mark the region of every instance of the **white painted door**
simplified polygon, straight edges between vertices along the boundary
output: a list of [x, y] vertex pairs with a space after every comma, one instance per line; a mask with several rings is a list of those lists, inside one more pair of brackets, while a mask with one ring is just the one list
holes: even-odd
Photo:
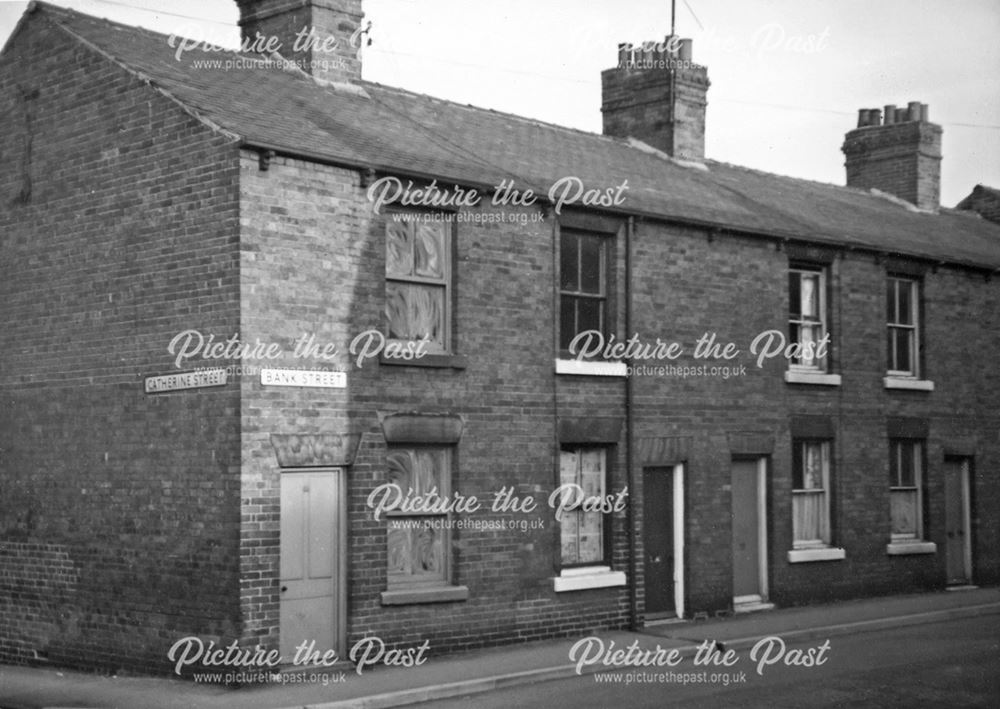
[[314, 643], [310, 650], [321, 652], [336, 648], [340, 632], [337, 626], [340, 556], [342, 552], [338, 540], [340, 525], [340, 471], [309, 471], [305, 472], [282, 472], [281, 479], [280, 565], [280, 651], [285, 663], [291, 662], [299, 645]]

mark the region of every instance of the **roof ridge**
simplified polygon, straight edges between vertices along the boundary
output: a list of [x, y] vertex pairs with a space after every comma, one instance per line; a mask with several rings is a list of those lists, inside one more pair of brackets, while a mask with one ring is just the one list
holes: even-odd
[[[174, 95], [171, 91], [160, 85], [151, 77], [141, 70], [116, 57], [113, 53], [77, 33], [74, 29], [56, 20], [54, 23], [59, 29], [72, 37], [81, 44], [104, 58], [127, 73], [143, 82], [153, 90], [177, 105], [190, 116], [207, 127], [214, 132], [221, 134], [234, 141], [241, 140], [241, 136], [209, 118], [187, 102]], [[47, 10], [54, 7], [58, 10], [67, 10], [58, 6], [32, 0], [25, 14], [32, 12], [40, 8]], [[116, 24], [104, 18], [98, 18], [69, 9], [65, 14], [71, 14], [112, 24]], [[120, 26], [133, 30], [135, 26], [125, 25]]]
[[398, 92], [451, 105], [465, 110], [486, 112], [502, 117], [511, 118], [526, 123], [537, 125], [544, 128], [553, 128], [588, 137], [600, 139], [622, 145], [628, 146], [627, 139], [620, 138], [547, 121], [501, 110], [484, 107], [417, 91], [363, 79], [361, 83], [366, 84], [386, 90]]
[[[636, 145], [630, 139], [612, 136], [500, 110], [463, 102], [405, 88], [363, 79], [355, 83], [359, 86], [369, 86], [377, 89], [448, 105], [472, 112], [482, 112], [545, 129], [552, 129], [629, 149], [648, 157], [657, 157], [650, 152]], [[109, 26], [130, 31], [139, 31], [147, 35], [167, 39], [180, 35], [169, 35], [136, 25], [130, 25], [40, 0], [32, 0], [29, 9], [34, 5], [57, 14], [69, 15], [91, 21], [101, 22]], [[704, 164], [712, 163], [780, 178], [798, 180], [830, 187], [844, 187], [836, 185], [762, 170], [706, 158]], [[250, 52], [243, 52], [236, 48], [221, 47], [221, 51], [243, 57], [250, 57], [282, 70], [281, 65], [272, 57]], [[678, 166], [674, 157], [665, 161]], [[193, 51], [206, 52], [197, 46]]]
[[760, 169], [717, 160], [709, 159], [708, 162], [727, 168], [767, 176], [814, 186], [819, 188], [851, 193], [857, 195], [877, 199], [894, 204], [916, 214], [935, 214], [933, 210], [922, 209], [905, 200], [878, 189], [871, 189], [839, 184], [813, 179], [767, 171]]
[[[168, 42], [172, 38], [190, 40], [196, 38], [175, 34], [167, 34], [138, 25], [124, 23], [104, 17], [87, 13], [71, 8], [53, 4], [44, 0], [30, 0], [24, 14], [30, 13], [35, 9], [41, 9], [56, 15], [71, 16], [85, 20], [103, 23], [113, 28], [142, 33], [158, 38], [162, 38]], [[245, 57], [258, 59], [264, 62], [274, 63], [272, 59], [262, 54], [249, 52], [242, 52], [239, 47], [227, 47], [219, 45], [212, 45], [218, 47], [218, 51], [212, 53], [227, 53]], [[185, 49], [185, 52], [196, 51], [209, 54], [199, 46], [206, 40], [197, 40], [199, 45], [191, 49]]]
[[171, 36], [137, 25], [126, 24], [101, 16], [83, 12], [72, 8], [59, 5], [43, 0], [31, 0], [25, 10], [26, 15], [38, 9], [58, 15], [70, 15], [88, 20], [101, 22], [133, 31], [137, 30], [143, 32], [169, 38]]
[[776, 177], [784, 179], [816, 185], [821, 187], [854, 190], [863, 193], [868, 193], [868, 191], [844, 185], [840, 185], [830, 182], [773, 172], [762, 169], [710, 158], [706, 158], [706, 162], [718, 165], [722, 167]]
[[[356, 84], [373, 86], [383, 90], [395, 92], [455, 106], [467, 110], [485, 112], [545, 128], [552, 128], [633, 148], [626, 139], [620, 138], [513, 113], [462, 102], [405, 88], [362, 79]], [[41, 0], [31, 0], [27, 12], [34, 6], [57, 14], [70, 15], [87, 20], [101, 22], [113, 27], [139, 32], [169, 40], [172, 36], [187, 40], [193, 38], [159, 32], [148, 28], [124, 23]], [[251, 57], [281, 69], [280, 63], [272, 57], [252, 52], [243, 52], [238, 48], [220, 47], [220, 51], [244, 57]], [[207, 52], [196, 46], [192, 51]]]

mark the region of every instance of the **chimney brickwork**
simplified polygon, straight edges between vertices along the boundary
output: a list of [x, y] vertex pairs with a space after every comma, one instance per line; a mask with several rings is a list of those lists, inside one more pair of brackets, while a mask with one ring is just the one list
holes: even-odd
[[927, 105], [912, 101], [905, 109], [888, 104], [883, 112], [880, 108], [859, 110], [858, 127], [847, 134], [842, 149], [846, 158], [847, 186], [866, 189], [874, 188], [894, 195], [923, 209], [938, 210], [940, 202], [940, 172], [942, 128], [929, 122]]
[[307, 73], [317, 78], [337, 82], [353, 82], [361, 79], [361, 62], [358, 51], [360, 44], [359, 31], [362, 25], [363, 13], [361, 0], [236, 0], [240, 13], [239, 23], [244, 43], [251, 42], [259, 35], [265, 38], [276, 37], [281, 44], [279, 52], [283, 58], [293, 61]]
[[691, 40], [668, 37], [663, 43], [641, 45], [636, 47], [627, 44], [619, 45], [619, 66], [602, 72], [602, 98], [603, 132], [608, 136], [637, 138], [674, 157], [703, 160], [705, 151], [705, 121], [709, 83], [706, 67], [691, 62]]

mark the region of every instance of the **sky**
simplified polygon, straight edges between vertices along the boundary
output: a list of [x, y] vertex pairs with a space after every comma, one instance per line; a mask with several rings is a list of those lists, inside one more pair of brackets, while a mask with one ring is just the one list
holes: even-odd
[[[836, 184], [844, 184], [842, 144], [845, 133], [856, 126], [858, 109], [918, 101], [929, 105], [930, 120], [943, 126], [942, 205], [953, 206], [979, 184], [1000, 187], [1000, 0], [676, 0], [676, 33], [694, 40], [694, 61], [707, 66], [711, 85], [708, 94], [706, 154], [709, 158], [782, 174]], [[616, 64], [618, 43], [660, 40], [670, 33], [671, 0], [507, 0], [500, 2], [461, 0], [364, 0], [365, 19], [372, 21], [372, 46], [366, 49], [362, 77], [371, 81], [593, 132], [601, 132], [600, 71]], [[234, 0], [53, 0], [53, 4], [166, 33], [209, 39], [222, 45], [238, 45], [237, 10]], [[0, 39], [5, 42], [28, 3], [0, 1]]]

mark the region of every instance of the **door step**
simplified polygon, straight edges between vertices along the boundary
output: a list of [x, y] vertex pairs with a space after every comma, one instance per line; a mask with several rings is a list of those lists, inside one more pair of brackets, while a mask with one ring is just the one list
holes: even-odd
[[976, 590], [979, 588], [977, 585], [969, 584], [963, 584], [959, 585], [946, 586], [946, 591], [967, 591]]
[[653, 618], [647, 619], [643, 622], [644, 627], [651, 627], [683, 623], [688, 621], [673, 614], [673, 616], [660, 618]]
[[770, 610], [774, 609], [775, 605], [772, 603], [760, 600], [753, 600], [755, 601], [734, 602], [733, 610], [735, 614], [742, 614]]

